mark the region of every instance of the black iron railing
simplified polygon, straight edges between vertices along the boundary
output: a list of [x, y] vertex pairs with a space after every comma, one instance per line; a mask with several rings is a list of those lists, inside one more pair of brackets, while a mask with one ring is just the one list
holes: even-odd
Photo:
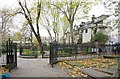
[[76, 45], [70, 45], [60, 44], [54, 43], [50, 43], [50, 54], [49, 61], [53, 68], [53, 64], [57, 63], [59, 60], [59, 58], [63, 57], [62, 58], [74, 56], [75, 60], [77, 56], [76, 56], [78, 52], [78, 46]]
[[100, 44], [99, 47], [95, 47], [95, 45], [93, 44], [83, 44], [79, 45], [77, 44], [69, 45], [54, 43], [50, 43], [50, 52], [49, 61], [53, 68], [53, 64], [54, 64], [60, 61], [67, 60], [73, 60], [86, 59], [90, 58], [103, 57], [104, 55], [113, 54], [111, 55], [116, 54], [120, 54], [120, 45], [113, 44], [115, 45]]

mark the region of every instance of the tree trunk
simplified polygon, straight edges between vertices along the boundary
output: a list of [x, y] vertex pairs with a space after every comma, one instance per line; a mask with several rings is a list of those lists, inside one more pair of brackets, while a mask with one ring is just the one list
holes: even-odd
[[34, 29], [32, 24], [31, 23], [30, 24], [28, 20], [29, 25], [31, 26], [31, 29], [37, 40], [38, 41], [41, 52], [43, 52], [42, 43], [39, 32], [37, 33], [39, 34], [36, 33]]
[[32, 35], [32, 31], [31, 29], [31, 34], [30, 35], [31, 37], [30, 42], [31, 40], [31, 45], [33, 45], [32, 40], [33, 36]]
[[47, 30], [49, 34], [50, 38], [50, 42], [52, 42], [52, 36], [49, 30]]
[[42, 52], [43, 52], [42, 43], [40, 36], [37, 36], [37, 40], [39, 44], [41, 51]]
[[70, 29], [71, 39], [71, 43], [74, 44], [73, 33], [73, 22], [70, 21]]
[[66, 44], [66, 40], [64, 36], [63, 37], [63, 44]]
[[59, 34], [57, 32], [57, 40], [59, 43]]
[[57, 34], [54, 30], [55, 37], [55, 41], [57, 41]]
[[22, 5], [21, 1], [19, 0], [18, 1], [18, 2], [23, 12], [21, 12], [25, 17], [28, 22], [29, 26], [30, 26], [32, 31], [36, 38], [39, 44], [41, 50], [39, 51], [43, 52], [43, 50], [41, 38], [39, 31], [39, 21], [41, 10], [41, 2], [38, 0], [38, 2], [36, 3], [38, 3], [37, 7], [37, 11], [36, 24], [37, 32], [36, 32], [34, 27], [33, 24], [32, 18], [31, 15], [31, 11], [28, 9], [26, 1], [25, 0], [25, 5]]

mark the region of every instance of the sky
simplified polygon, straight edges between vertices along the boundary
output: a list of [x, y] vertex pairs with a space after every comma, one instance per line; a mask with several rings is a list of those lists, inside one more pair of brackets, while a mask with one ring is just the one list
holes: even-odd
[[[0, 9], [3, 8], [10, 8], [8, 7], [12, 8], [19, 7], [17, 0], [0, 0]], [[17, 18], [15, 19], [17, 26], [18, 24], [18, 28], [15, 29], [10, 31], [14, 32], [19, 30], [17, 29], [22, 26], [21, 25], [20, 22], [22, 22], [22, 20]], [[46, 30], [47, 29], [41, 28], [40, 32], [41, 36], [49, 36], [49, 35]], [[21, 16], [20, 18], [22, 18]]]
[[[17, 0], [0, 0], [0, 9], [5, 7], [6, 8], [11, 7], [9, 8], [19, 7]], [[103, 14], [105, 14], [105, 9], [103, 5], [99, 4], [100, 5], [95, 6], [90, 10], [89, 15], [90, 16], [92, 16], [94, 13], [95, 16], [99, 16]], [[40, 32], [41, 36], [49, 36], [47, 32], [44, 28], [41, 28]], [[20, 25], [19, 20], [21, 19], [16, 19], [16, 24], [18, 22], [19, 27], [20, 26], [19, 23]]]
[[[13, 8], [14, 7], [19, 7], [17, 0], [0, 0], [0, 8], [9, 7]], [[103, 5], [99, 4], [99, 5], [93, 7], [91, 11], [90, 10], [90, 15], [94, 15], [93, 14], [97, 16], [98, 16], [105, 13], [105, 9]]]
[[0, 0], [0, 8], [9, 7], [17, 7], [15, 6], [19, 7], [18, 6], [17, 0]]

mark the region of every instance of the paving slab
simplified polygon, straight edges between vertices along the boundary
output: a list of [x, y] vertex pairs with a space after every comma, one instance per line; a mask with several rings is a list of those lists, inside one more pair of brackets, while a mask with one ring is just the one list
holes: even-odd
[[40, 57], [35, 59], [31, 59], [19, 58], [18, 56], [18, 64], [17, 68], [13, 69], [10, 73], [12, 78], [13, 77], [70, 77], [65, 70], [59, 67], [58, 68], [56, 64], [54, 67], [53, 69], [49, 63], [49, 59], [47, 58], [43, 59]]

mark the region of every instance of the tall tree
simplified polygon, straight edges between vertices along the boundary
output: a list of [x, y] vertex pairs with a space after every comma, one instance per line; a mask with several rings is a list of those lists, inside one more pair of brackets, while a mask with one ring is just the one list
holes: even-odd
[[105, 6], [109, 14], [115, 17], [116, 18], [114, 18], [110, 21], [112, 24], [111, 31], [112, 31], [117, 28], [118, 30], [118, 39], [120, 42], [120, 18], [119, 20], [120, 16], [120, 1], [118, 0], [105, 0], [104, 2], [104, 6]]
[[55, 8], [56, 7], [51, 6], [51, 1], [46, 1], [44, 4], [44, 11], [42, 11], [43, 17], [42, 15], [43, 22], [42, 20], [42, 25], [43, 23], [50, 36], [52, 36], [51, 32], [50, 34], [51, 29], [54, 33], [55, 39], [53, 40], [58, 41], [59, 37], [60, 26], [58, 25], [60, 24], [59, 21], [60, 16], [59, 9]]
[[60, 3], [52, 4], [57, 8], [64, 14], [68, 21], [70, 25], [70, 30], [72, 43], [74, 43], [73, 38], [73, 24], [75, 15], [79, 6], [79, 2], [75, 3], [77, 2], [73, 2], [72, 1], [63, 3], [58, 2]]
[[30, 41], [32, 46], [32, 31], [30, 27], [29, 28], [28, 23], [24, 22], [26, 23], [23, 23], [23, 25], [20, 31], [21, 31], [24, 39], [24, 44], [26, 44], [26, 41]]
[[[31, 28], [31, 29], [35, 36], [38, 42], [41, 49], [41, 53], [43, 51], [42, 47], [42, 43], [40, 34], [39, 23], [40, 16], [42, 5], [42, 1], [38, 0], [35, 4], [36, 4], [36, 8], [35, 6], [34, 9], [34, 10], [33, 9], [34, 8], [29, 8], [28, 8], [26, 0], [23, 5], [22, 2], [19, 0], [18, 1], [18, 2], [22, 10], [23, 11], [19, 13], [22, 13], [24, 15], [28, 23]], [[35, 26], [37, 27], [34, 27], [34, 23], [35, 23]], [[34, 29], [37, 28], [37, 30]], [[31, 12], [33, 11], [34, 11], [35, 12]], [[33, 13], [35, 14], [32, 14]], [[34, 22], [34, 21], [35, 21], [36, 22]]]
[[53, 4], [52, 5], [59, 9], [64, 15], [67, 19], [70, 25], [70, 27], [71, 39], [72, 43], [74, 43], [73, 34], [73, 28], [75, 17], [76, 14], [78, 10], [81, 10], [81, 12], [85, 13], [86, 15], [92, 6], [90, 5], [93, 5], [93, 2], [91, 2], [88, 0], [80, 0], [76, 1], [70, 0], [66, 0], [62, 2], [56, 2]]
[[52, 8], [54, 9], [51, 11], [53, 21], [52, 19], [53, 24], [52, 22], [52, 24], [53, 28], [52, 26], [53, 30], [53, 31], [55, 35], [55, 41], [59, 41], [59, 33], [60, 29], [59, 25], [60, 27], [59, 22], [59, 16], [60, 18], [59, 10], [57, 9]]
[[66, 43], [67, 32], [69, 28], [70, 25], [69, 24], [65, 16], [64, 16], [60, 18], [60, 21], [62, 25], [61, 24], [62, 28], [62, 30], [63, 34], [62, 32], [63, 36], [62, 34], [63, 39], [63, 43]]
[[50, 15], [45, 11], [43, 14], [42, 18], [41, 19], [41, 25], [43, 25], [47, 31], [50, 37], [50, 42], [52, 42], [53, 38], [52, 40], [51, 28], [52, 28], [51, 21], [48, 15]]
[[[105, 0], [104, 3], [105, 7], [109, 10], [107, 11], [111, 11], [109, 12], [110, 14], [115, 16], [115, 17], [116, 18], [111, 21], [115, 20], [116, 21], [114, 26], [113, 24], [114, 27], [111, 29], [117, 28], [118, 30], [118, 40], [120, 43], [120, 1], [118, 0]], [[114, 77], [118, 77], [119, 79], [120, 75], [120, 71], [118, 69], [113, 75]], [[120, 59], [118, 59], [118, 67], [116, 68], [120, 68]], [[111, 13], [112, 13], [113, 14], [111, 14]]]
[[[0, 25], [2, 34], [3, 35], [5, 36], [5, 34], [7, 34], [11, 27], [12, 29], [13, 27], [13, 22], [12, 22], [14, 15], [13, 11], [11, 9], [3, 8], [4, 9], [0, 9], [0, 20], [1, 18], [0, 23], [1, 27]], [[4, 37], [3, 36], [3, 38], [4, 38]]]

